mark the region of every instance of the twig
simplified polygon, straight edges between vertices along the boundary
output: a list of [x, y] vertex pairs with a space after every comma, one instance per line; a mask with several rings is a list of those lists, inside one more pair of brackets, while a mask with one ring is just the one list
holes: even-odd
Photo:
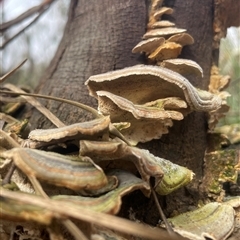
[[9, 168], [7, 173], [4, 178], [1, 184], [3, 186], [6, 184], [10, 183], [10, 181], [14, 171], [15, 171], [16, 167], [17, 166], [13, 163], [15, 162], [11, 162], [10, 168]]
[[166, 218], [164, 213], [163, 212], [158, 200], [157, 196], [156, 195], [155, 189], [153, 187], [152, 189], [152, 195], [154, 199], [155, 203], [161, 217], [161, 218], [163, 221], [170, 236], [177, 237], [177, 236], [173, 230], [171, 226]]
[[88, 240], [88, 239], [84, 234], [71, 220], [68, 219], [66, 220], [61, 221], [62, 223], [75, 238], [77, 240], [81, 239], [82, 240]]
[[38, 16], [34, 18], [31, 22], [18, 32], [14, 35], [8, 39], [0, 46], [0, 50], [1, 50], [5, 47], [13, 40], [23, 32], [27, 29], [41, 17], [42, 14], [49, 8], [50, 4], [48, 5], [44, 8], [42, 8], [39, 12]]
[[[56, 97], [48, 96], [44, 95], [36, 94], [23, 93], [23, 91], [19, 92], [14, 91], [16, 92], [15, 93], [7, 91], [0, 90], [0, 93], [4, 93], [14, 95], [19, 95], [26, 96], [26, 97], [24, 97], [26, 99], [31, 97], [27, 97], [28, 96], [30, 96], [48, 99], [58, 101], [72, 105], [85, 110], [91, 113], [92, 113], [95, 118], [99, 118], [104, 117], [100, 114], [99, 114], [97, 110], [91, 107], [81, 103], [66, 99], [64, 99]], [[110, 132], [112, 135], [117, 137], [122, 140], [130, 146], [131, 146], [131, 144], [124, 136], [121, 132], [117, 130], [117, 129], [114, 125], [110, 123], [109, 128]], [[11, 88], [17, 88], [13, 85], [7, 84], [3, 87], [9, 88], [11, 91], [12, 89]], [[49, 116], [42, 112], [48, 119]], [[34, 106], [31, 102], [28, 103], [32, 104]], [[53, 115], [50, 111], [49, 112]]]
[[[55, 216], [66, 216], [74, 218], [94, 224], [100, 226], [105, 227], [121, 232], [132, 235], [154, 240], [164, 239], [165, 240], [170, 240], [174, 239], [164, 230], [157, 228], [153, 228], [125, 219], [99, 212], [94, 211], [83, 207], [77, 207], [72, 204], [67, 202], [41, 198], [33, 195], [28, 195], [10, 191], [5, 189], [1, 188], [0, 195], [1, 197], [11, 199], [16, 199], [23, 204], [29, 204], [41, 207], [54, 213]], [[183, 238], [179, 236], [177, 239], [182, 240]]]
[[[24, 98], [33, 106], [51, 121], [55, 126], [59, 127], [63, 127], [66, 125], [61, 121], [51, 112], [46, 108], [39, 102], [33, 97], [23, 95], [25, 94], [30, 95], [25, 92], [17, 87], [11, 84], [7, 84], [3, 87], [5, 87], [11, 90], [11, 91], [20, 93], [22, 96]], [[2, 91], [0, 91], [0, 92], [4, 92]]]
[[25, 12], [14, 19], [4, 23], [0, 25], [0, 32], [4, 32], [5, 31], [9, 28], [16, 24], [17, 24], [22, 21], [34, 14], [38, 12], [44, 8], [48, 5], [49, 5], [56, 0], [52, 0], [48, 1], [44, 1], [37, 6], [35, 6], [31, 8]]
[[24, 60], [15, 68], [9, 72], [4, 75], [5, 76], [0, 77], [0, 83], [4, 82], [9, 76], [10, 76], [24, 64], [27, 60], [26, 58], [25, 60]]

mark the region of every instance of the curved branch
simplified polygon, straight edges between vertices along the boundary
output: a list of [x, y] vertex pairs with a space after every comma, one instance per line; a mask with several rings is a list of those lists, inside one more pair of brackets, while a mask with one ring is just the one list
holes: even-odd
[[[55, 1], [56, 0], [46, 0], [48, 1], [44, 1], [43, 3], [36, 7], [33, 7], [39, 9], [38, 10], [38, 14], [31, 22], [18, 32], [14, 35], [8, 39], [0, 46], [0, 50], [1, 50], [5, 47], [13, 40], [17, 37], [23, 32], [27, 29], [40, 18], [43, 13], [50, 7], [51, 3]], [[11, 26], [19, 22], [19, 21], [20, 20], [16, 21], [17, 18], [11, 21], [15, 21], [15, 23], [13, 24], [12, 22]], [[21, 15], [26, 15], [26, 14], [28, 11], [23, 14]], [[35, 12], [34, 11], [31, 15], [37, 11], [36, 10], [35, 8]], [[25, 16], [24, 20], [26, 18]], [[40, 6], [42, 7], [39, 7]]]
[[47, 7], [48, 8], [49, 6], [47, 5], [52, 5], [50, 4], [56, 0], [47, 0], [49, 1], [44, 1], [40, 4], [37, 6], [31, 8], [25, 12], [14, 19], [9, 21], [2, 24], [1, 24], [0, 28], [0, 32], [4, 32], [5, 31], [14, 25], [17, 24], [22, 21], [36, 13], [39, 12], [43, 9]]

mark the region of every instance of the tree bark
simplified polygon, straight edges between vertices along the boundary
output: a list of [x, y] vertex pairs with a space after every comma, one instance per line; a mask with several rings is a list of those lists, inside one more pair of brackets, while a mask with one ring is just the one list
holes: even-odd
[[[64, 35], [56, 54], [47, 71], [40, 82], [37, 92], [44, 94], [67, 98], [91, 105], [96, 107], [96, 100], [88, 96], [88, 92], [84, 83], [91, 75], [101, 73], [134, 65], [140, 62], [139, 56], [131, 53], [132, 48], [139, 40], [145, 31], [147, 16], [147, 9], [144, 1], [133, 0], [121, 1], [102, 0], [98, 1], [92, 0], [87, 1], [79, 0], [72, 0], [69, 12], [69, 18], [66, 26]], [[89, 116], [84, 112], [68, 105], [57, 102], [49, 101], [45, 101], [45, 105], [63, 121], [67, 123], [72, 123], [85, 120]], [[31, 120], [33, 127], [40, 127], [49, 128], [51, 125], [47, 120], [35, 112]]]
[[[145, 62], [145, 59], [140, 55], [131, 53], [131, 49], [138, 43], [145, 32], [148, 18], [148, 0], [120, 0], [116, 1], [106, 0], [90, 1], [78, 0], [72, 0], [69, 12], [69, 17], [63, 38], [56, 54], [36, 91], [42, 94], [57, 96], [78, 101], [89, 105], [96, 106], [96, 100], [88, 96], [88, 92], [84, 84], [89, 76]], [[147, 148], [154, 154], [172, 161], [195, 171], [195, 177], [192, 183], [161, 200], [165, 208], [165, 212], [169, 214], [176, 210], [180, 212], [189, 210], [189, 206], [194, 205], [200, 199], [205, 197], [204, 192], [199, 190], [203, 173], [204, 155], [206, 147], [207, 121], [206, 114], [199, 112], [190, 113], [182, 122], [175, 122], [168, 135], [165, 135], [160, 139], [139, 146]], [[186, 28], [196, 41], [193, 45], [184, 47], [181, 57], [194, 60], [204, 69], [204, 79], [189, 78], [193, 85], [203, 89], [207, 89], [212, 61], [213, 17], [213, 0], [204, 0], [200, 1], [192, 0], [168, 0], [163, 4], [174, 9], [173, 15], [164, 17], [172, 21], [180, 28]], [[84, 112], [68, 105], [51, 101], [42, 101], [46, 107], [60, 118], [64, 123], [69, 124], [89, 119], [88, 115]], [[158, 218], [155, 214], [156, 209], [152, 209], [151, 200], [137, 199], [130, 196], [126, 201], [132, 201], [131, 205], [137, 203], [136, 211], [141, 209], [141, 216], [145, 216], [146, 221], [155, 224]], [[34, 110], [31, 120], [32, 128], [48, 128], [53, 126], [47, 120]], [[125, 204], [129, 206], [129, 202]]]

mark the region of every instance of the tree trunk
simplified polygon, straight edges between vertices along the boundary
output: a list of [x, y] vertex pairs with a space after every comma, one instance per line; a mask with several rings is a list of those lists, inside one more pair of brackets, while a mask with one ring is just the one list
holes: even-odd
[[[138, 43], [145, 32], [148, 18], [148, 7], [150, 0], [120, 0], [116, 1], [106, 0], [90, 1], [78, 0], [72, 0], [69, 12], [69, 16], [64, 35], [57, 52], [41, 82], [37, 89], [38, 93], [72, 99], [89, 105], [96, 106], [96, 100], [89, 96], [84, 82], [92, 75], [130, 66], [144, 62], [144, 58], [140, 55], [131, 53], [131, 49]], [[204, 198], [204, 191], [199, 191], [203, 173], [204, 155], [206, 147], [207, 119], [204, 113], [196, 112], [190, 114], [182, 122], [175, 122], [169, 134], [163, 136], [160, 140], [156, 140], [146, 144], [141, 144], [141, 147], [147, 148], [154, 154], [179, 164], [193, 170], [196, 174], [193, 182], [186, 187], [178, 190], [161, 200], [164, 204], [166, 214], [172, 213], [174, 210], [185, 211], [199, 200]], [[174, 13], [166, 18], [176, 23], [176, 27], [186, 28], [196, 41], [193, 45], [184, 47], [180, 57], [191, 59], [197, 62], [204, 69], [204, 79], [195, 78], [189, 79], [193, 85], [203, 89], [207, 89], [212, 61], [213, 17], [213, 0], [198, 1], [194, 0], [168, 0], [163, 3], [174, 9]], [[46, 107], [60, 118], [64, 123], [69, 124], [89, 119], [88, 115], [75, 107], [52, 101], [42, 101]], [[155, 214], [156, 210], [152, 210], [151, 201], [143, 198], [133, 200], [134, 195], [126, 198], [126, 206], [133, 205], [130, 200], [138, 204], [135, 210], [141, 211], [140, 215], [148, 222], [155, 224], [158, 218]], [[48, 128], [53, 126], [47, 120], [34, 110], [31, 120], [32, 128]]]
[[[134, 65], [140, 63], [139, 56], [131, 53], [131, 49], [135, 46], [144, 33], [147, 19], [147, 9], [144, 1], [133, 0], [123, 1], [100, 0], [100, 1], [91, 0], [87, 1], [79, 0], [72, 0], [69, 12], [69, 18], [66, 26], [64, 35], [56, 54], [49, 67], [46, 74], [43, 77], [37, 90], [37, 92], [44, 94], [67, 98], [91, 105], [96, 106], [96, 100], [88, 96], [88, 92], [84, 83], [91, 75], [101, 73]], [[45, 105], [63, 121], [69, 124], [85, 120], [88, 114], [71, 106], [51, 101], [46, 101]], [[39, 119], [39, 115], [35, 112], [32, 119], [33, 127], [42, 127], [46, 128], [50, 127], [50, 123], [44, 118]]]

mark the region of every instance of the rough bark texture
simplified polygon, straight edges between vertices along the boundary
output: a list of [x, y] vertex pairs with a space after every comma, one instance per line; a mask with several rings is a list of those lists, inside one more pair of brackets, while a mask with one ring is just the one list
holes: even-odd
[[[196, 204], [198, 200], [206, 198], [204, 191], [199, 191], [199, 189], [204, 172], [204, 162], [203, 160], [206, 147], [207, 121], [205, 113], [199, 112], [190, 113], [182, 122], [175, 122], [168, 135], [164, 135], [160, 140], [145, 144], [142, 144], [142, 147], [150, 149], [152, 153], [172, 161], [193, 170], [195, 174], [194, 180], [186, 188], [182, 188], [167, 196], [164, 200], [166, 207], [166, 213], [171, 213], [176, 210], [180, 212], [190, 210], [192, 205]], [[192, 35], [195, 41], [193, 45], [184, 47], [180, 57], [194, 60], [203, 68], [204, 74], [204, 78], [202, 79], [189, 77], [189, 79], [194, 86], [204, 89], [208, 88], [211, 64], [212, 64], [212, 44], [213, 32], [212, 28], [213, 18], [213, 3], [211, 0], [199, 1], [174, 1], [165, 1], [166, 5], [171, 7], [175, 10], [173, 14], [164, 18], [175, 22], [177, 27], [184, 28]], [[156, 221], [156, 219], [151, 219], [151, 221]]]
[[[72, 1], [69, 14], [69, 18], [61, 44], [48, 70], [42, 79], [37, 91], [39, 93], [72, 99], [96, 106], [95, 100], [89, 96], [84, 83], [89, 76], [137, 64], [145, 60], [139, 55], [131, 53], [131, 49], [139, 42], [146, 29], [148, 4], [148, 0], [120, 0], [116, 1], [106, 0]], [[196, 174], [193, 182], [187, 187], [181, 189], [161, 200], [168, 214], [175, 210], [180, 211], [186, 211], [190, 205], [194, 205], [200, 199], [204, 198], [204, 192], [199, 191], [203, 172], [203, 160], [206, 144], [207, 119], [204, 113], [192, 113], [180, 122], [176, 122], [168, 134], [160, 139], [140, 146], [150, 149], [155, 154], [192, 169]], [[189, 80], [197, 87], [207, 89], [212, 59], [213, 19], [213, 0], [205, 0], [199, 1], [193, 0], [168, 0], [163, 3], [174, 9], [174, 14], [167, 17], [179, 27], [186, 28], [195, 40], [194, 45], [185, 47], [182, 53], [182, 57], [194, 60], [200, 64], [204, 71], [204, 79], [193, 78]], [[86, 119], [87, 115], [74, 107], [51, 101], [43, 101], [48, 108], [62, 120], [68, 124]], [[127, 198], [126, 209], [135, 202], [135, 210], [141, 212], [142, 219], [153, 224], [157, 221], [156, 211], [151, 201], [142, 198], [140, 193], [138, 199], [132, 195]], [[34, 110], [31, 122], [34, 128], [47, 128], [51, 126], [47, 120]]]
[[[91, 0], [87, 1], [79, 0], [80, 1], [73, 0], [70, 7], [69, 18], [62, 41], [55, 56], [41, 82], [37, 90], [39, 93], [61, 97], [83, 102], [84, 103], [96, 106], [96, 100], [90, 97], [84, 83], [91, 75], [106, 72], [110, 70], [119, 69], [139, 63], [139, 56], [131, 54], [131, 49], [139, 40], [144, 33], [147, 19], [147, 11], [145, 1], [132, 0], [124, 1], [117, 1], [105, 0], [97, 1]], [[46, 101], [46, 106], [62, 120], [67, 123], [72, 123], [86, 119], [86, 114], [75, 107], [51, 101]], [[50, 127], [50, 123], [35, 112], [32, 121], [33, 127], [42, 127], [46, 128]]]

